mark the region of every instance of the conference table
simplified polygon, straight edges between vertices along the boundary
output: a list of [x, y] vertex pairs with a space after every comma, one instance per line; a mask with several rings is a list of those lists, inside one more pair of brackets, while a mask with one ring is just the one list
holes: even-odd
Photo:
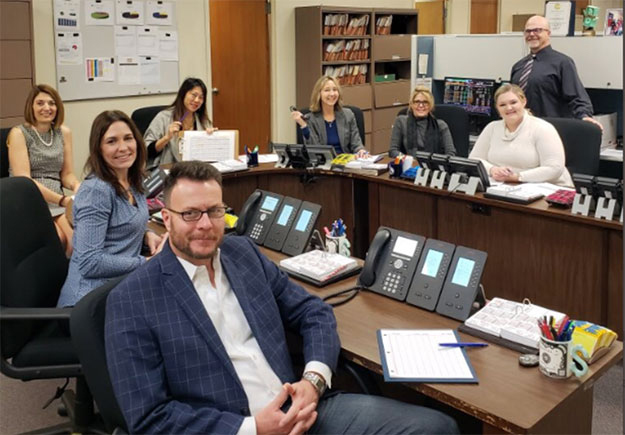
[[527, 206], [486, 198], [480, 192], [474, 196], [415, 185], [409, 181], [390, 178], [388, 174], [375, 176], [320, 170], [299, 170], [288, 168], [275, 168], [273, 164], [262, 164], [254, 169], [224, 175], [224, 201], [238, 212], [249, 195], [257, 188], [321, 204], [322, 208], [317, 224], [320, 230], [339, 217], [345, 221], [354, 256], [364, 259], [370, 242], [381, 225], [487, 252], [488, 257], [482, 279], [487, 298], [500, 297], [519, 302], [527, 297], [532, 303], [568, 314], [572, 317], [604, 325], [618, 332], [622, 331], [623, 317], [622, 308], [623, 256], [622, 224], [616, 220], [611, 221], [571, 214], [569, 209], [554, 209], [541, 199]]
[[[557, 380], [549, 378], [540, 373], [537, 367], [525, 368], [518, 364], [519, 353], [495, 344], [482, 348], [467, 349], [467, 354], [479, 380], [479, 384], [415, 383], [403, 383], [408, 387], [480, 421], [482, 425], [482, 433], [545, 433], [556, 434], [591, 433], [593, 404], [593, 384], [612, 366], [622, 359], [623, 343], [616, 340], [607, 354], [591, 365], [587, 374], [579, 380], [573, 376], [566, 380]], [[346, 359], [378, 374], [382, 374], [382, 369], [376, 334], [378, 329], [456, 329], [460, 322], [378, 294], [363, 290], [351, 301], [334, 308], [341, 344], [342, 354]], [[295, 280], [311, 293], [320, 297], [355, 286], [357, 277], [351, 277], [337, 283], [320, 288]], [[263, 248], [262, 252], [277, 264], [286, 255]], [[459, 332], [462, 341], [479, 341], [469, 335]]]

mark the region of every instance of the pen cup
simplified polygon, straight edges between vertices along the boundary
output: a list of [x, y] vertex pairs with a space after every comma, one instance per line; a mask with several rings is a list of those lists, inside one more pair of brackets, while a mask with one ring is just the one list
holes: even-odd
[[247, 153], [247, 159], [248, 157], [247, 166], [250, 167], [256, 167], [259, 165], [258, 158], [258, 153], [257, 151], [255, 152], [251, 152]]
[[336, 236], [326, 235], [326, 251], [329, 253], [338, 253], [341, 255], [348, 257], [351, 255], [350, 248], [351, 248], [351, 244], [345, 235], [340, 236]]
[[[585, 360], [578, 355], [578, 351], [588, 359], [588, 354], [584, 348], [578, 344], [573, 344], [572, 340], [566, 341], [553, 341], [541, 336], [539, 344], [539, 371], [550, 378], [559, 379], [567, 379], [573, 374], [578, 377], [585, 375], [588, 370], [588, 366]], [[576, 366], [582, 367], [578, 369]]]
[[397, 165], [393, 161], [389, 163], [389, 175], [394, 178], [398, 178], [402, 175], [403, 171], [403, 162], [400, 161]]

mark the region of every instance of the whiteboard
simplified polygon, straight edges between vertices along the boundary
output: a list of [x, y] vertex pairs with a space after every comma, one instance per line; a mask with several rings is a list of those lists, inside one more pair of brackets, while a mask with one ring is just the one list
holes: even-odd
[[511, 66], [527, 54], [523, 37], [519, 35], [444, 35], [434, 37], [433, 58], [433, 79], [442, 80], [447, 76], [466, 77], [500, 80], [510, 80]]
[[[165, 94], [177, 92], [179, 85], [179, 60], [161, 60], [159, 55], [145, 56], [132, 56], [138, 62], [135, 71], [143, 71], [138, 75], [140, 83], [126, 84], [120, 83], [120, 60], [128, 59], [128, 56], [118, 57], [116, 53], [115, 25], [120, 25], [118, 20], [112, 19], [108, 25], [88, 25], [88, 9], [90, 5], [103, 3], [118, 9], [119, 0], [54, 0], [54, 10], [53, 15], [56, 65], [57, 89], [64, 101], [70, 101], [153, 94]], [[131, 3], [147, 11], [149, 5], [167, 6], [172, 14], [167, 18], [168, 25], [153, 25], [147, 19], [141, 25], [120, 24], [128, 28], [142, 29], [149, 26], [153, 31], [164, 32], [171, 37], [176, 38], [175, 59], [178, 59], [175, 1], [135, 0], [131, 2], [124, 1], [120, 3]], [[63, 54], [63, 40], [66, 36], [80, 42], [81, 54], [74, 59], [75, 64], [67, 64], [67, 59], [60, 59]], [[77, 9], [77, 24], [75, 28], [59, 28], [58, 24], [61, 14], [62, 8], [71, 8], [73, 4]], [[88, 59], [101, 59], [98, 63], [106, 66], [107, 75], [111, 71], [114, 81], [105, 81], [93, 77], [92, 71], [96, 61], [87, 62]], [[63, 16], [68, 16], [65, 9]]]

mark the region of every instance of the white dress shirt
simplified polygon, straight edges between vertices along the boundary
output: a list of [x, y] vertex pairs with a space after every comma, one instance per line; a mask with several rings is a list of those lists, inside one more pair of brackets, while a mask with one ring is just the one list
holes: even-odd
[[[255, 420], [253, 416], [270, 403], [282, 390], [282, 383], [269, 364], [252, 332], [244, 313], [221, 266], [220, 257], [220, 249], [213, 259], [215, 287], [211, 284], [207, 268], [203, 266], [196, 266], [182, 258], [177, 257], [193, 284], [231, 360], [248, 399], [249, 407], [252, 416], [245, 418], [238, 433], [243, 434], [256, 433]], [[330, 388], [331, 376], [331, 370], [326, 364], [316, 361], [309, 361], [305, 367], [305, 371], [314, 371], [322, 375]]]

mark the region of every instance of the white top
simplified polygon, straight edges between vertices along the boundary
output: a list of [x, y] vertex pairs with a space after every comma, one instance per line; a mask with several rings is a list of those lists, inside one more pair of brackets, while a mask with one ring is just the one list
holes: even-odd
[[546, 121], [526, 113], [521, 123], [515, 132], [511, 132], [507, 129], [503, 120], [494, 121], [488, 124], [480, 135], [469, 157], [481, 160], [489, 174], [493, 166], [509, 167], [515, 172], [519, 173], [519, 180], [523, 182], [550, 182], [561, 186], [574, 187], [571, 177], [565, 166], [565, 156], [563, 144], [557, 131], [553, 125]]
[[[248, 322], [221, 266], [220, 257], [220, 249], [213, 259], [213, 266], [215, 273], [215, 288], [211, 283], [206, 266], [196, 266], [182, 258], [177, 257], [193, 284], [231, 360], [248, 399], [251, 416], [245, 418], [239, 430], [238, 434], [256, 434], [256, 429], [254, 415], [260, 411], [282, 391], [282, 383], [269, 364], [252, 332]], [[327, 382], [329, 388], [331, 380], [331, 369], [323, 363], [316, 361], [311, 361], [306, 364], [304, 371], [314, 371], [321, 374]]]

